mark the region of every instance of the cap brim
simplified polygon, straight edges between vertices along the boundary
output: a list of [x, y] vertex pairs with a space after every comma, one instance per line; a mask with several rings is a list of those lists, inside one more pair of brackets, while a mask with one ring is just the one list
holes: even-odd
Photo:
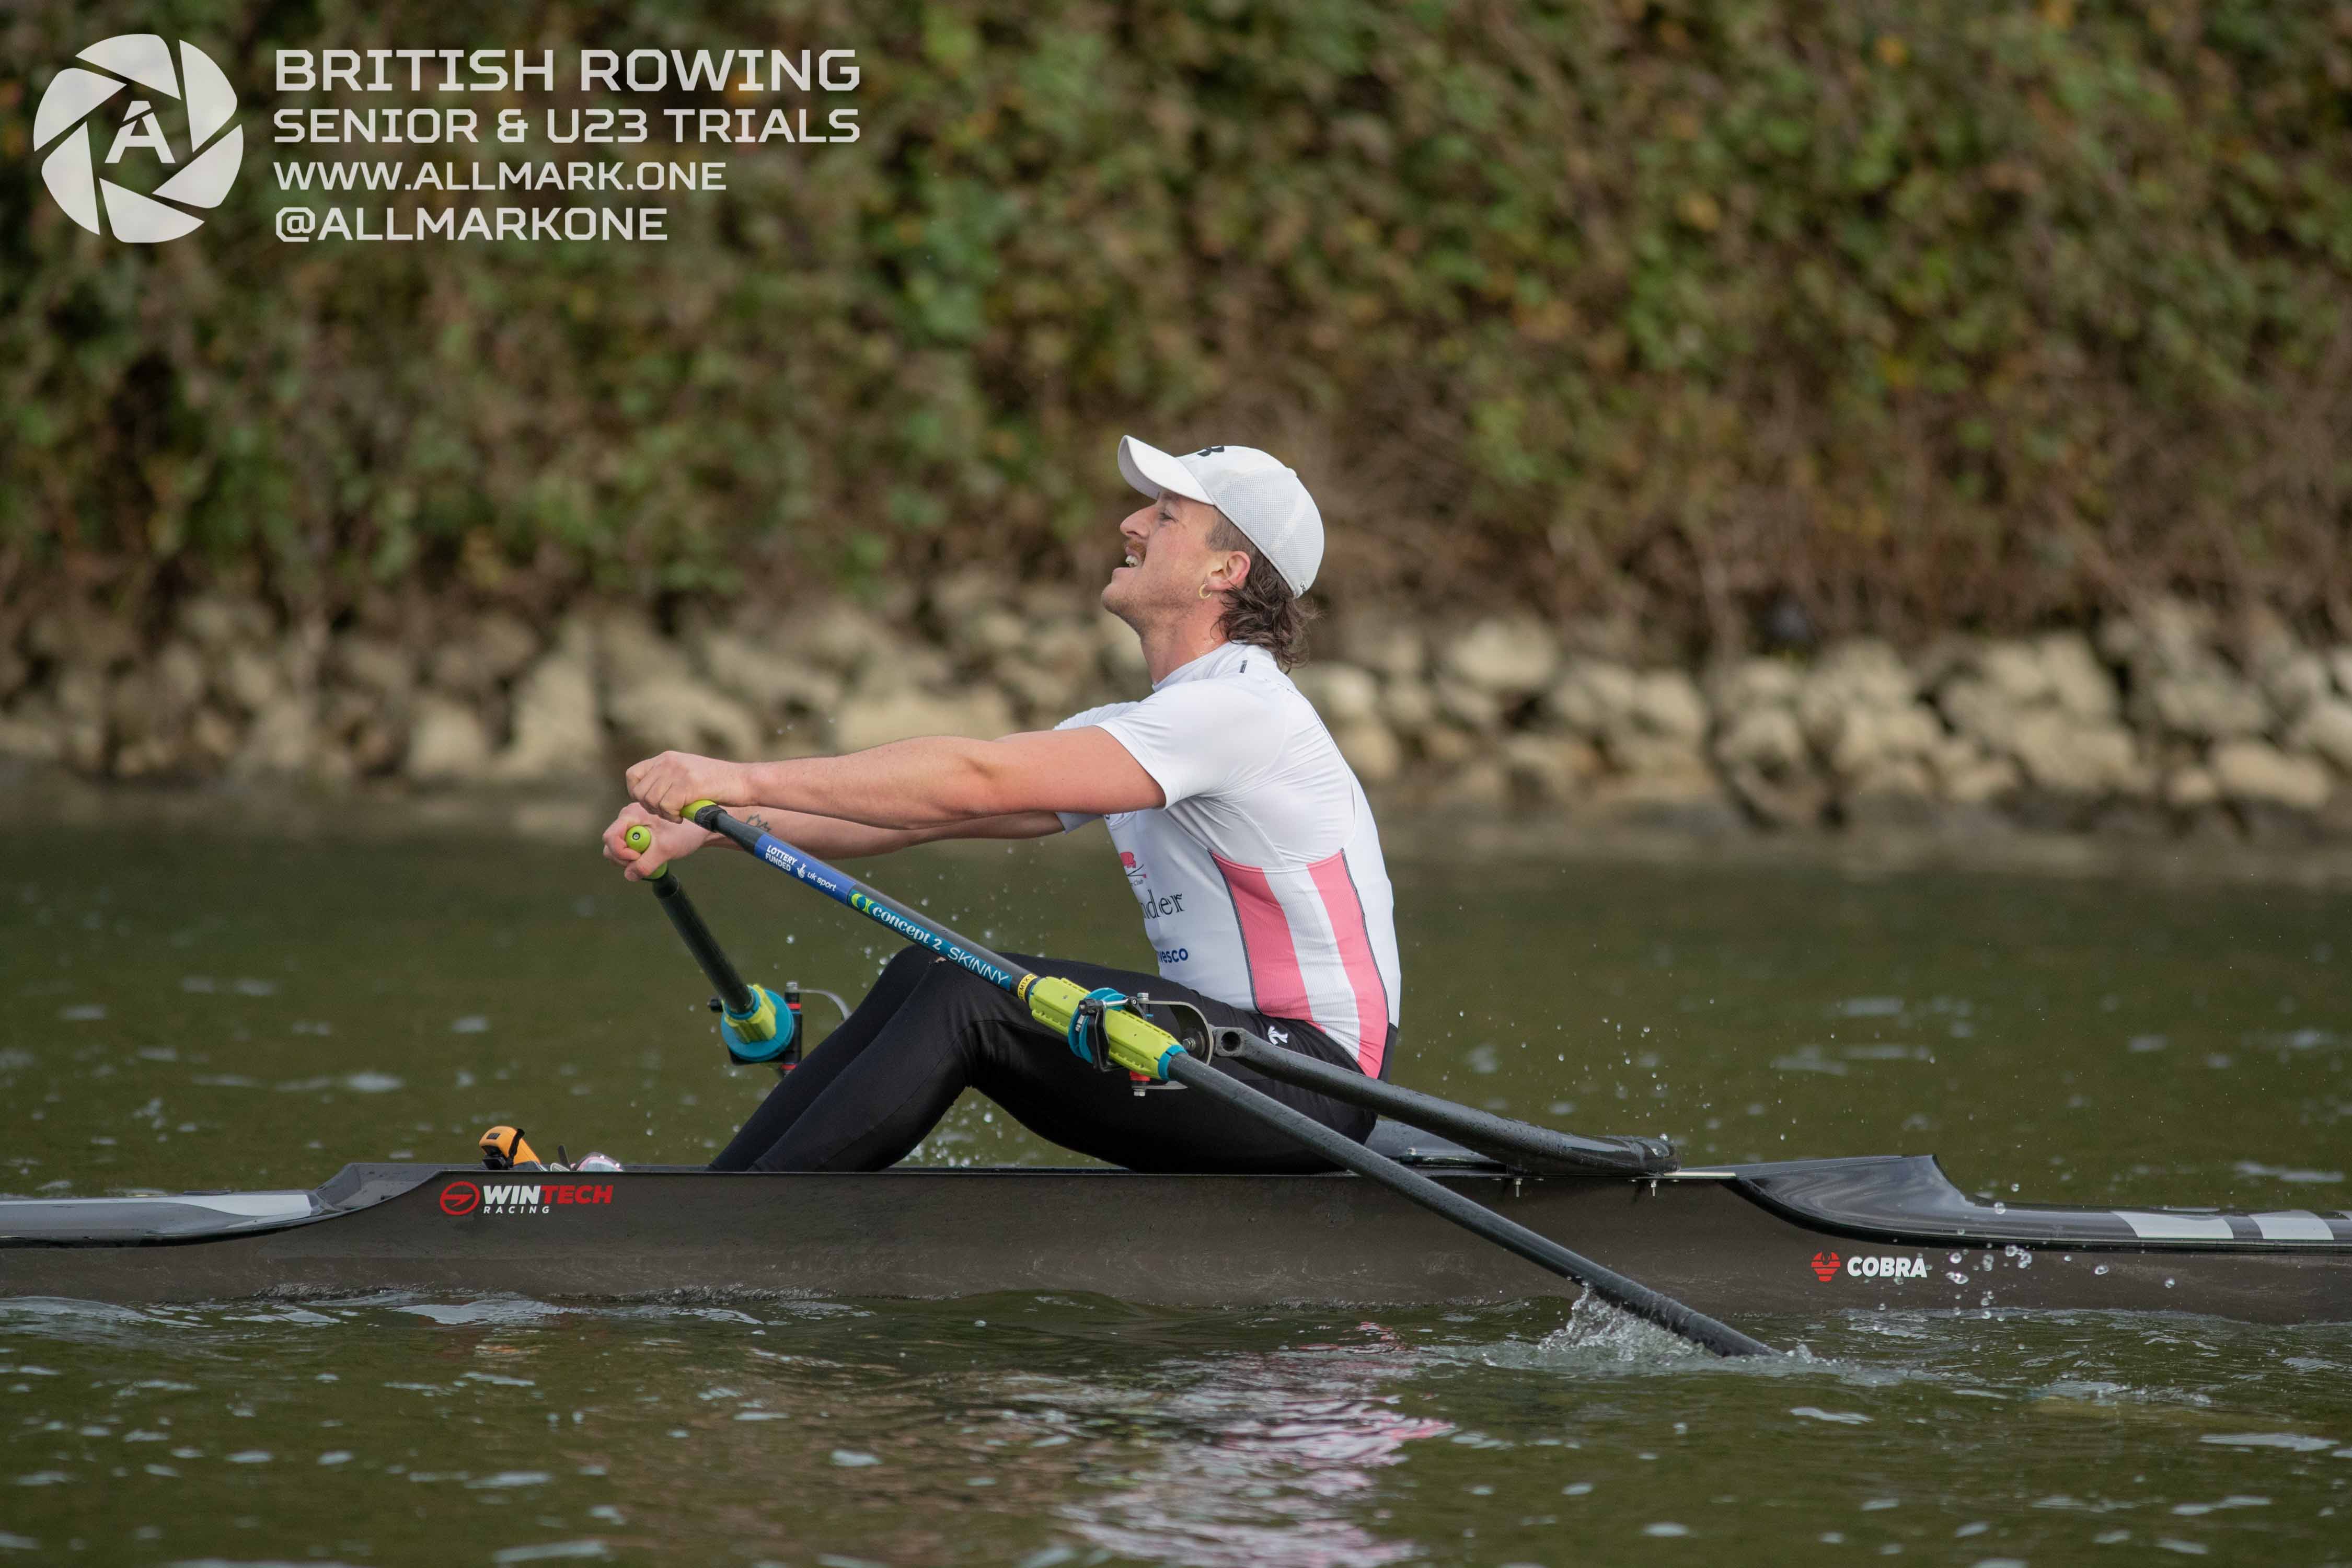
[[1121, 474], [1133, 489], [1156, 500], [1168, 491], [1207, 504], [1215, 504], [1198, 479], [1175, 457], [1129, 436], [1122, 437], [1117, 454]]

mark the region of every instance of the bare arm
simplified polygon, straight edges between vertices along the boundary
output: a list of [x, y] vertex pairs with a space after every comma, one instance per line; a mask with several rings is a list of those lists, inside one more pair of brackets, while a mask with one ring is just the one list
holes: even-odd
[[[920, 844], [949, 839], [1024, 839], [1049, 836], [1064, 830], [1060, 817], [1052, 812], [1030, 812], [968, 819], [923, 829], [879, 828], [845, 819], [759, 804], [730, 808], [733, 815], [757, 828], [821, 858], [855, 858], [882, 855]], [[713, 834], [713, 840], [731, 843]]]
[[925, 837], [1003, 836], [954, 831], [976, 821], [1060, 811], [1100, 815], [1161, 807], [1165, 798], [1158, 784], [1109, 732], [1090, 725], [1072, 730], [1028, 732], [990, 742], [940, 736], [904, 741], [843, 756], [750, 763], [732, 763], [668, 752], [628, 770], [631, 795], [650, 809], [674, 820], [695, 799], [740, 800], [758, 806]]
[[[917, 844], [950, 838], [1033, 838], [1061, 832], [1063, 824], [1053, 813], [1037, 812], [977, 819], [925, 830], [878, 829], [838, 819], [763, 806], [736, 805], [728, 808], [737, 817], [820, 858], [844, 859], [885, 854]], [[690, 824], [665, 820], [633, 802], [621, 812], [602, 836], [605, 858], [623, 867], [631, 880], [646, 879], [669, 863], [712, 845], [732, 847], [734, 841]], [[647, 826], [654, 840], [645, 851], [635, 850], [625, 840], [630, 827]]]

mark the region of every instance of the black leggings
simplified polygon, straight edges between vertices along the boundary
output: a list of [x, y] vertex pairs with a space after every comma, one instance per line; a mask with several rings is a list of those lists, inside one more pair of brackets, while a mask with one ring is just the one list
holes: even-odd
[[[1137, 1170], [1305, 1172], [1331, 1168], [1281, 1133], [1196, 1093], [1170, 1089], [1137, 1095], [1125, 1073], [1105, 1073], [1081, 1061], [1012, 994], [919, 948], [908, 947], [892, 960], [849, 1019], [780, 1082], [710, 1166], [719, 1171], [873, 1171], [891, 1166], [919, 1144], [967, 1087], [980, 1090], [1041, 1139]], [[1313, 1026], [1219, 1003], [1167, 979], [1087, 963], [1007, 954], [1013, 965], [1080, 984], [1193, 1003], [1215, 1026], [1239, 1026], [1324, 1060], [1354, 1066], [1349, 1052]], [[1360, 1142], [1370, 1133], [1374, 1114], [1274, 1080], [1220, 1058], [1217, 1068]]]

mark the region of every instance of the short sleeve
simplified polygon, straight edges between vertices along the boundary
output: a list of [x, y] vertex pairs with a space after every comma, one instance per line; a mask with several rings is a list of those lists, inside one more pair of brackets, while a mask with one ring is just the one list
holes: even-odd
[[1124, 705], [1093, 721], [1118, 740], [1160, 787], [1168, 806], [1194, 796], [1217, 795], [1235, 787], [1281, 747], [1280, 721], [1273, 706], [1250, 688], [1225, 680], [1192, 680], [1166, 687], [1139, 702]]
[[[1133, 702], [1121, 702], [1097, 706], [1073, 715], [1058, 722], [1055, 727], [1057, 731], [1101, 724], [1105, 717], [1135, 706]], [[1065, 833], [1074, 831], [1099, 818], [1099, 814], [1056, 812]]]

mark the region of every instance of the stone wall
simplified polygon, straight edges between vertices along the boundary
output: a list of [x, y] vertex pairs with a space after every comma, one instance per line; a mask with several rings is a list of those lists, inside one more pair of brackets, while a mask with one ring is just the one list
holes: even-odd
[[[1906, 653], [1868, 639], [1695, 671], [1629, 657], [1580, 628], [1504, 616], [1443, 627], [1366, 611], [1318, 629], [1315, 659], [1297, 673], [1366, 784], [1386, 798], [1454, 808], [1633, 817], [1703, 830], [1990, 824], [2143, 833], [2352, 837], [2352, 647], [2304, 647], [2274, 621], [2221, 627], [2196, 606], [2165, 600], [2082, 631], [2002, 641], [1950, 637]], [[964, 574], [882, 614], [841, 603], [728, 623], [694, 620], [668, 637], [634, 608], [585, 607], [542, 629], [501, 613], [391, 630], [284, 624], [260, 603], [215, 595], [187, 600], [161, 635], [142, 635], [85, 608], [35, 613], [0, 647], [0, 758], [58, 763], [87, 775], [164, 782], [280, 776], [327, 785], [424, 789], [610, 779], [619, 763], [669, 746], [736, 756], [856, 749], [917, 733], [1000, 734], [1145, 689], [1134, 637], [1079, 591], [1012, 586]]]

